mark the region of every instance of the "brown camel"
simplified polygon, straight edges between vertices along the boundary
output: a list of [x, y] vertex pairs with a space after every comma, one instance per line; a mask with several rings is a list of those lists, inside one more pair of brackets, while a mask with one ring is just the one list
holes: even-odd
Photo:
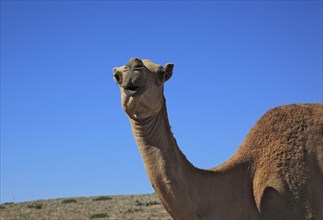
[[229, 219], [323, 219], [323, 104], [290, 105], [278, 107], [270, 110], [258, 120], [234, 155], [226, 162], [219, 166], [208, 170], [204, 170], [194, 167], [186, 158], [179, 148], [171, 130], [167, 114], [164, 93], [164, 83], [172, 76], [174, 64], [159, 65], [147, 60], [133, 58], [125, 66], [113, 68], [114, 78], [120, 87], [122, 106], [129, 117], [135, 139], [142, 156], [148, 176], [152, 185], [165, 208], [173, 218], [185, 220], [196, 219], [224, 220]]

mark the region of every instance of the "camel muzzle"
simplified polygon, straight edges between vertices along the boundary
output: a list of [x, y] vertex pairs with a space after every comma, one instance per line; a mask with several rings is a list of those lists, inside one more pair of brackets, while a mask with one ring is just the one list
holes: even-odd
[[146, 80], [140, 75], [135, 74], [130, 72], [127, 78], [125, 78], [124, 82], [122, 82], [120, 86], [122, 87], [126, 95], [131, 96], [139, 95], [143, 93], [145, 90]]

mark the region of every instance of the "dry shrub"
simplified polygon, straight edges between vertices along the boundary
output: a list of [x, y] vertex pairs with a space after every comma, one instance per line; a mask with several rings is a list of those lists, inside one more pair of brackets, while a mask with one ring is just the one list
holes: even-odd
[[77, 200], [75, 199], [64, 199], [64, 201], [63, 199], [61, 203], [63, 204], [76, 203], [77, 203]]
[[105, 201], [112, 200], [112, 197], [108, 196], [101, 196], [96, 198], [95, 198], [91, 201]]
[[98, 214], [94, 214], [90, 216], [90, 219], [99, 218], [105, 218], [110, 217], [105, 213], [96, 213]]

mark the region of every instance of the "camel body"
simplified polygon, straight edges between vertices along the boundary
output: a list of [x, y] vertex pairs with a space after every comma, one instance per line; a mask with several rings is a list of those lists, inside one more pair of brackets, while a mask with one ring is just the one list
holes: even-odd
[[173, 64], [167, 64], [163, 67], [148, 60], [133, 58], [125, 66], [114, 68], [114, 77], [120, 87], [122, 100], [122, 106], [129, 117], [135, 139], [143, 159], [148, 176], [163, 205], [175, 220], [213, 219], [323, 219], [323, 104], [291, 105], [278, 107], [271, 110], [258, 120], [241, 145], [230, 159], [222, 165], [208, 170], [198, 169], [189, 162], [179, 148], [170, 128], [164, 95], [164, 83], [172, 76]]
[[[253, 201], [257, 208], [257, 215], [254, 219], [323, 219], [323, 104], [308, 104], [306, 105], [288, 105], [275, 108], [269, 111], [258, 120], [234, 155], [228, 161], [222, 165], [213, 169], [215, 171], [227, 171], [246, 164], [247, 174], [250, 179], [249, 186]], [[237, 182], [235, 187], [240, 187]]]

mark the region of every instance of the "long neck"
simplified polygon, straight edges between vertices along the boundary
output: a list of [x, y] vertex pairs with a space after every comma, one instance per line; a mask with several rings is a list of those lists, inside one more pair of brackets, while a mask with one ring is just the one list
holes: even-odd
[[172, 133], [168, 119], [165, 100], [161, 111], [156, 115], [150, 118], [144, 120], [138, 121], [131, 119], [132, 130], [143, 159], [148, 176], [154, 188], [166, 210], [171, 214], [174, 219], [194, 219], [203, 214], [208, 209], [214, 208], [212, 203], [221, 203], [218, 198], [226, 196], [225, 193], [232, 193], [225, 190], [228, 183], [233, 181], [230, 177], [223, 172], [204, 170], [196, 168], [189, 162], [179, 148]]
[[194, 168], [181, 151], [178, 146], [171, 130], [168, 119], [165, 101], [161, 110], [156, 116], [140, 121], [131, 120], [132, 129], [137, 144], [142, 155], [147, 172], [153, 186], [158, 193], [160, 191], [167, 194], [172, 193], [174, 184], [189, 170], [194, 169]]

